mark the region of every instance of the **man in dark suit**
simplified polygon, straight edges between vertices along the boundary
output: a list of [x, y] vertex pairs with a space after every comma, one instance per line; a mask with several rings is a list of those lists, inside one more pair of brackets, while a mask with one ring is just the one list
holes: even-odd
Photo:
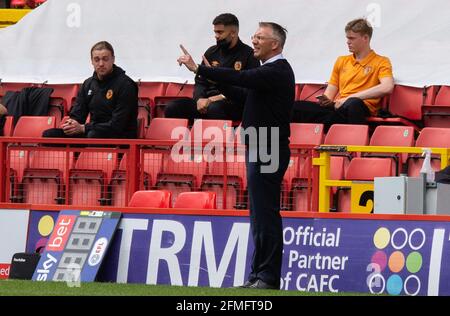
[[[231, 99], [244, 101], [244, 110], [242, 123], [244, 140], [246, 145], [246, 162], [250, 208], [250, 221], [255, 250], [253, 254], [250, 274], [247, 281], [242, 287], [247, 288], [272, 289], [280, 289], [283, 241], [282, 230], [282, 220], [279, 212], [281, 183], [290, 159], [289, 139], [290, 133], [290, 116], [295, 96], [295, 80], [293, 70], [282, 54], [283, 49], [286, 38], [286, 30], [278, 24], [270, 22], [261, 22], [258, 29], [252, 39], [254, 50], [254, 56], [262, 62], [261, 67], [240, 71], [230, 69], [209, 67], [204, 59], [205, 65], [197, 65], [187, 51], [183, 47], [184, 55], [177, 60], [196, 74], [220, 83], [227, 92]], [[272, 159], [267, 161], [268, 152]]]

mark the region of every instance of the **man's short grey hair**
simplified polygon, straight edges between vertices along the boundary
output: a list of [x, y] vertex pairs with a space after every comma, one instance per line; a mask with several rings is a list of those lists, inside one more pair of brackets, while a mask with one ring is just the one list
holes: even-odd
[[281, 47], [283, 48], [286, 41], [287, 34], [287, 30], [285, 28], [278, 24], [273, 22], [260, 22], [259, 25], [261, 27], [270, 27], [273, 31], [274, 36], [279, 42]]

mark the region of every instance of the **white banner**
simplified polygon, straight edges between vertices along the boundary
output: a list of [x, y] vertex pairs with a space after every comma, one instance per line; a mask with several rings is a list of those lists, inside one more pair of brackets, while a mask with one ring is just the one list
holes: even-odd
[[177, 65], [176, 58], [180, 55], [179, 44], [183, 43], [199, 63], [204, 51], [215, 42], [212, 21], [219, 13], [230, 12], [236, 14], [240, 21], [240, 37], [246, 43], [251, 45], [250, 38], [257, 28], [258, 21], [274, 21], [286, 27], [289, 31], [285, 54], [295, 70], [296, 82], [327, 82], [337, 56], [348, 54], [344, 30], [345, 24], [354, 18], [367, 17], [375, 26], [372, 47], [376, 52], [391, 58], [397, 83], [418, 86], [435, 84], [450, 85], [450, 39], [447, 35], [450, 27], [450, 2], [446, 0], [337, 0], [333, 1], [321, 0], [245, 0], [196, 0], [184, 1], [136, 0], [132, 1], [112, 0], [48, 0], [45, 4], [31, 12], [16, 25], [0, 30], [0, 79], [4, 82], [18, 82], [79, 83], [92, 74], [89, 50], [96, 41], [109, 40], [116, 49], [116, 61], [134, 80], [181, 82], [194, 80], [192, 74]]
[[25, 210], [0, 210], [0, 264], [7, 264], [11, 263], [12, 256], [18, 252], [24, 252], [26, 248], [26, 243], [28, 227], [29, 211]]

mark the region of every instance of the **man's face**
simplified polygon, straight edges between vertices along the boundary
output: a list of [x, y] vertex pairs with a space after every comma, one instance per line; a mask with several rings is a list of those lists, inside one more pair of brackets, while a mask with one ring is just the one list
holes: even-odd
[[347, 31], [346, 34], [348, 48], [351, 53], [357, 54], [365, 49], [369, 47], [369, 37], [368, 35], [364, 35], [351, 31]]
[[223, 43], [224, 46], [228, 46], [231, 44], [233, 36], [235, 32], [234, 28], [232, 26], [228, 26], [217, 24], [219, 25], [214, 25], [214, 29], [215, 37], [217, 44]]
[[265, 27], [260, 27], [252, 37], [252, 43], [254, 47], [254, 57], [264, 62], [272, 57], [277, 44], [277, 39], [274, 38], [273, 32], [271, 28]]
[[99, 50], [95, 50], [92, 52], [91, 61], [95, 71], [96, 72], [99, 79], [103, 79], [106, 75], [110, 74], [113, 70], [113, 66], [115, 59], [112, 55], [110, 51], [106, 49], [103, 49]]

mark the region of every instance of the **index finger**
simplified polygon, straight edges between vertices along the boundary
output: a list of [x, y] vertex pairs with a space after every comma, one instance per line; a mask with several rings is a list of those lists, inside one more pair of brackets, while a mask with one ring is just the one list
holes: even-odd
[[188, 52], [182, 44], [180, 44], [180, 47], [183, 52], [185, 55], [189, 55], [189, 53]]

